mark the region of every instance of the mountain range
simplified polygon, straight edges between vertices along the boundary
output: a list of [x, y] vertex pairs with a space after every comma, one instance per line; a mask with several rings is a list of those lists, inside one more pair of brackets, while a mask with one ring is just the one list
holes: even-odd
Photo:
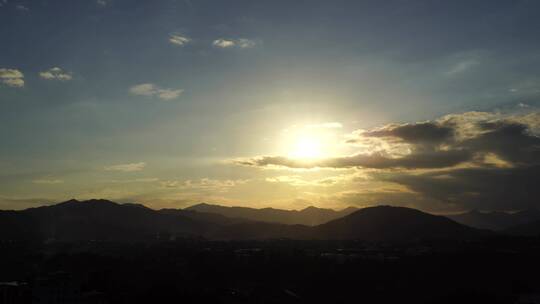
[[[465, 226], [445, 217], [433, 215], [409, 208], [384, 206], [364, 208], [325, 223], [312, 226], [297, 224], [271, 223], [267, 221], [258, 221], [244, 217], [235, 218], [209, 212], [196, 211], [194, 209], [210, 211], [207, 204], [203, 210], [199, 204], [195, 208], [154, 210], [138, 204], [120, 204], [105, 200], [93, 200], [83, 201], [71, 200], [59, 204], [17, 211], [0, 211], [0, 240], [46, 240], [69, 241], [103, 240], [110, 241], [125, 241], [167, 239], [178, 237], [194, 237], [208, 239], [228, 239], [317, 239], [321, 240], [356, 239], [374, 241], [408, 241], [426, 239], [460, 239], [487, 235], [485, 231]], [[319, 208], [308, 208], [301, 211], [289, 211], [293, 214], [313, 214]], [[335, 214], [322, 210], [322, 214]], [[245, 210], [234, 208], [225, 210]], [[312, 217], [321, 221], [321, 217]], [[230, 213], [239, 216], [240, 213]], [[292, 221], [289, 217], [285, 221]], [[277, 209], [272, 209], [271, 214]]]
[[487, 229], [497, 231], [502, 231], [515, 226], [519, 226], [536, 221], [540, 221], [540, 211], [536, 209], [527, 209], [512, 213], [492, 211], [494, 212], [483, 212], [476, 210], [472, 210], [468, 212], [454, 215], [446, 215], [451, 219], [459, 223], [469, 226], [481, 229]]
[[338, 211], [331, 209], [318, 208], [311, 206], [301, 210], [288, 210], [269, 208], [265, 208], [259, 209], [243, 207], [229, 207], [202, 203], [186, 208], [185, 210], [217, 214], [232, 218], [263, 222], [276, 223], [292, 225], [297, 224], [301, 225], [314, 226], [319, 225], [350, 214], [358, 210], [358, 208], [350, 207]]

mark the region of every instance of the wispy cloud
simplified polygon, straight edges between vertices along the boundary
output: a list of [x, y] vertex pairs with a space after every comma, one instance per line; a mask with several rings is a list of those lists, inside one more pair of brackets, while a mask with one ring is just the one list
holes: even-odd
[[219, 180], [207, 178], [203, 178], [198, 180], [186, 180], [182, 181], [174, 180], [170, 180], [161, 182], [161, 186], [164, 188], [194, 189], [197, 190], [209, 190], [213, 191], [222, 192], [226, 191], [231, 188], [241, 184], [245, 184], [249, 180]]
[[241, 48], [243, 49], [248, 48], [252, 48], [258, 45], [258, 42], [254, 40], [243, 38], [235, 39], [225, 38], [221, 38], [213, 41], [212, 45], [215, 47], [222, 48]]
[[108, 2], [105, 0], [97, 0], [96, 3], [100, 6], [104, 7], [108, 5]]
[[140, 96], [157, 97], [163, 100], [170, 100], [178, 98], [182, 94], [184, 90], [182, 89], [165, 89], [151, 83], [144, 83], [140, 84], [130, 87], [129, 91], [131, 94]]
[[19, 4], [15, 6], [16, 9], [20, 11], [29, 11], [29, 8], [21, 4]]
[[32, 183], [37, 184], [44, 184], [49, 185], [60, 184], [64, 183], [64, 181], [60, 179], [48, 178], [42, 178], [40, 179], [36, 179], [32, 181]]
[[51, 80], [68, 81], [72, 79], [72, 75], [58, 67], [54, 67], [44, 71], [40, 72], [39, 75], [42, 79]]
[[182, 35], [176, 34], [171, 34], [169, 37], [169, 42], [177, 46], [184, 46], [190, 42], [191, 42], [191, 39], [188, 37]]
[[143, 170], [145, 168], [146, 164], [145, 162], [137, 162], [139, 163], [134, 163], [122, 164], [112, 165], [104, 167], [104, 170], [109, 171], [130, 172], [134, 172]]
[[297, 187], [329, 187], [341, 182], [345, 182], [350, 181], [355, 178], [358, 178], [354, 175], [342, 175], [327, 177], [319, 179], [306, 179], [299, 175], [282, 175], [284, 176], [269, 177], [264, 180], [271, 183], [282, 183]]
[[130, 179], [114, 180], [110, 180], [104, 181], [107, 183], [123, 184], [124, 183], [151, 183], [159, 181], [159, 178], [138, 178], [136, 179]]
[[24, 74], [20, 71], [17, 69], [12, 69], [0, 68], [0, 83], [12, 87], [24, 87], [25, 82], [24, 81]]
[[446, 72], [447, 75], [451, 76], [455, 75], [460, 74], [470, 69], [479, 64], [479, 61], [478, 61], [474, 59], [466, 59], [458, 62], [451, 66]]

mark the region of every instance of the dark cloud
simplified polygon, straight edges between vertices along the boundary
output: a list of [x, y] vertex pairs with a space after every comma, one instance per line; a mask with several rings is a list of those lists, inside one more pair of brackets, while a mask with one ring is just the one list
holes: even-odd
[[416, 175], [404, 173], [400, 174], [381, 174], [377, 178], [400, 184], [418, 193], [423, 197], [460, 206], [466, 209], [505, 210], [516, 210], [534, 207], [538, 207], [540, 194], [540, 165], [526, 167], [508, 168], [469, 168], [427, 173]]
[[[300, 160], [283, 157], [262, 157], [240, 161], [244, 165], [263, 167], [273, 165], [294, 168], [312, 168], [316, 167], [339, 168], [347, 168], [354, 167], [380, 169], [370, 174], [375, 180], [399, 184], [409, 190], [407, 197], [412, 193], [417, 196], [416, 202], [431, 202], [466, 209], [476, 208], [490, 210], [514, 210], [538, 206], [540, 201], [540, 138], [537, 134], [540, 123], [540, 116], [534, 113], [504, 116], [499, 114], [477, 112], [452, 115], [434, 122], [426, 122], [410, 124], [390, 125], [372, 130], [354, 132], [357, 137], [355, 142], [369, 148], [373, 138], [384, 141], [387, 151], [378, 151], [373, 153], [313, 160]], [[405, 153], [391, 154], [404, 146], [409, 150]]]
[[[368, 147], [375, 144], [370, 140], [374, 138], [384, 142], [383, 149], [369, 153], [361, 153], [350, 156], [337, 157], [311, 160], [291, 158], [280, 156], [265, 156], [248, 159], [237, 160], [236, 164], [261, 167], [270, 166], [279, 166], [293, 168], [348, 168], [355, 167], [381, 169], [397, 168], [408, 169], [444, 169], [468, 162], [475, 162], [475, 166], [490, 166], [494, 164], [481, 163], [486, 156], [495, 156], [492, 160], [506, 166], [524, 166], [538, 164], [540, 160], [540, 138], [531, 132], [529, 125], [512, 119], [503, 119], [493, 120], [493, 115], [483, 115], [485, 119], [477, 119], [483, 116], [478, 113], [465, 113], [461, 115], [453, 115], [451, 119], [400, 125], [394, 124], [371, 130], [355, 132], [357, 138], [350, 141]], [[475, 119], [471, 123], [470, 116]]]
[[540, 161], [540, 138], [530, 133], [527, 125], [509, 121], [498, 121], [496, 122], [484, 122], [479, 124], [480, 128], [485, 132], [478, 136], [462, 143], [461, 145], [478, 152], [490, 152], [495, 154], [502, 159], [521, 166], [536, 164]]
[[360, 154], [344, 157], [327, 158], [318, 160], [311, 160], [295, 159], [277, 156], [266, 156], [250, 159], [235, 162], [242, 165], [263, 167], [272, 165], [293, 168], [346, 168], [357, 167], [382, 169], [395, 168], [404, 168], [408, 169], [425, 168], [437, 168], [453, 166], [472, 158], [472, 154], [466, 150], [454, 150], [450, 151], [426, 151], [413, 153], [403, 157], [393, 158], [382, 153], [364, 154]]
[[454, 134], [454, 130], [452, 126], [448, 126], [433, 122], [419, 122], [421, 123], [394, 125], [389, 125], [382, 128], [362, 133], [362, 136], [369, 137], [384, 137], [395, 138], [412, 143], [440, 143], [448, 140], [452, 138]]

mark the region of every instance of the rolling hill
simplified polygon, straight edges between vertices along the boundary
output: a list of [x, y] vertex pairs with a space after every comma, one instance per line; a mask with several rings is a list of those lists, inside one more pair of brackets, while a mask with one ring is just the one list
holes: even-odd
[[314, 234], [316, 238], [324, 239], [328, 238], [337, 239], [358, 239], [374, 241], [410, 241], [424, 239], [456, 239], [473, 237], [485, 234], [486, 232], [465, 226], [445, 217], [428, 214], [415, 209], [401, 207], [381, 206], [365, 208], [339, 219], [314, 227], [315, 231]]

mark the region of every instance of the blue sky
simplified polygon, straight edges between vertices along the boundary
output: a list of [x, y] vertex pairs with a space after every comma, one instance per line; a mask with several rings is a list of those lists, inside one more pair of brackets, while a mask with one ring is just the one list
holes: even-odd
[[[34, 1], [0, 0], [0, 172], [0, 207], [18, 209], [70, 198], [102, 197], [123, 201], [139, 201], [154, 207], [181, 207], [202, 200], [226, 204], [299, 208], [309, 205], [338, 208], [348, 205], [365, 206], [381, 201], [443, 211], [474, 207], [457, 201], [447, 202], [400, 181], [377, 178], [385, 169], [360, 166], [296, 170], [283, 166], [271, 169], [236, 164], [238, 159], [297, 155], [299, 149], [313, 149], [318, 158], [332, 158], [376, 152], [343, 143], [357, 132], [397, 124], [437, 121], [447, 114], [457, 115], [474, 111], [485, 113], [484, 119], [517, 119], [534, 135], [540, 87], [540, 4], [536, 1], [226, 1], [46, 0]], [[370, 176], [361, 186], [350, 181], [365, 174]], [[420, 174], [418, 168], [399, 168], [403, 174]], [[333, 188], [315, 183], [333, 177]], [[399, 192], [400, 198], [387, 194]], [[496, 206], [507, 210], [514, 206]]]

